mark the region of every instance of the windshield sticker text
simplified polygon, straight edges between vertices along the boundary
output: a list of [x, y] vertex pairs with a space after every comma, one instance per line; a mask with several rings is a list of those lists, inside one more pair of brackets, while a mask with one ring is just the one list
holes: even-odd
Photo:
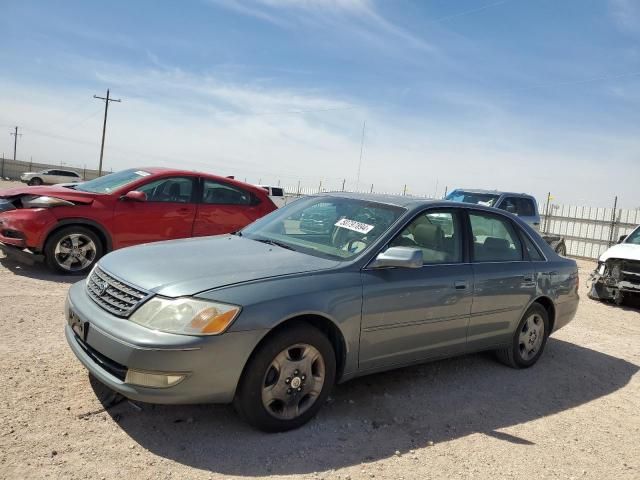
[[344, 218], [335, 223], [335, 226], [348, 229], [359, 233], [366, 234], [370, 232], [375, 226], [367, 224]]

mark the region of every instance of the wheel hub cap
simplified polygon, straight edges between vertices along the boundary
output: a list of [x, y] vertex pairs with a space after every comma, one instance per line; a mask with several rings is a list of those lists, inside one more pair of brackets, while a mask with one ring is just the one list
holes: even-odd
[[321, 394], [325, 378], [325, 366], [323, 357], [317, 349], [311, 345], [305, 344], [298, 344], [287, 348], [278, 354], [272, 361], [265, 374], [262, 392], [262, 403], [269, 414], [279, 419], [286, 420], [291, 420], [301, 415], [313, 405]]

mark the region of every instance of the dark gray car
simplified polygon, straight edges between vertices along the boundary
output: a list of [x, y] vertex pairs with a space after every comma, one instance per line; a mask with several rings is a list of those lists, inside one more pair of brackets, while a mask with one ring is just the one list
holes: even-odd
[[[304, 198], [264, 217], [236, 234], [156, 243], [119, 250], [103, 257], [87, 279], [70, 287], [66, 309], [66, 338], [71, 348], [88, 370], [108, 387], [134, 400], [156, 403], [234, 402], [240, 414], [256, 427], [270, 431], [292, 429], [308, 421], [323, 404], [334, 383], [370, 373], [470, 352], [494, 349], [503, 362], [515, 368], [531, 367], [541, 356], [548, 336], [572, 320], [578, 304], [578, 275], [575, 261], [558, 256], [527, 224], [507, 212], [476, 205], [368, 195], [328, 194]], [[300, 228], [304, 218], [313, 218], [317, 228]]]

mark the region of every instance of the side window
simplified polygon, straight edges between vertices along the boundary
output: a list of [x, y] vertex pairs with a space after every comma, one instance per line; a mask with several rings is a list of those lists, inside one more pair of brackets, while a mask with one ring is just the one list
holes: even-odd
[[407, 246], [422, 249], [424, 264], [455, 263], [462, 262], [462, 241], [459, 214], [452, 210], [432, 211], [418, 215], [390, 244], [390, 246]]
[[528, 254], [531, 261], [544, 261], [545, 259], [533, 242], [528, 236], [523, 234], [522, 236], [524, 244]]
[[270, 190], [272, 190], [272, 196], [280, 197], [284, 196], [284, 192], [282, 188], [276, 187], [274, 187]]
[[193, 187], [193, 179], [185, 177], [172, 177], [168, 178], [164, 178], [150, 182], [136, 189], [143, 192], [147, 195], [147, 201], [152, 202], [164, 202], [187, 203], [191, 202]]
[[518, 214], [518, 209], [517, 200], [519, 199], [512, 197], [506, 197], [501, 203], [499, 208], [513, 214]]
[[535, 207], [532, 199], [528, 198], [520, 197], [506, 197], [501, 203], [499, 208], [519, 216], [535, 216]]
[[532, 199], [526, 198], [519, 198], [517, 209], [518, 210], [517, 214], [521, 216], [535, 216], [535, 207]]
[[519, 261], [523, 260], [523, 255], [521, 243], [516, 232], [511, 224], [507, 219], [489, 213], [469, 211], [469, 215], [473, 239], [473, 253], [475, 262], [488, 262]]
[[248, 192], [234, 186], [210, 180], [205, 179], [202, 194], [202, 203], [207, 204], [236, 205], [250, 205], [253, 201], [253, 196]]

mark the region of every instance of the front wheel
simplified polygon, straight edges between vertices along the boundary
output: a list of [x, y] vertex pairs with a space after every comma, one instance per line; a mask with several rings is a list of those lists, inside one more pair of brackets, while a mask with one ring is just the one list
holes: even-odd
[[556, 248], [555, 250], [558, 255], [562, 256], [566, 256], [566, 247], [564, 243], [560, 243]]
[[535, 364], [541, 356], [550, 333], [549, 328], [549, 321], [548, 314], [545, 308], [535, 302], [525, 313], [513, 335], [512, 346], [495, 351], [499, 360], [505, 364], [513, 368], [527, 368]]
[[90, 270], [103, 253], [103, 248], [102, 243], [98, 236], [90, 229], [80, 226], [71, 226], [62, 229], [54, 233], [47, 241], [44, 248], [45, 260], [49, 268], [55, 271], [70, 274], [81, 274]]
[[29, 179], [28, 185], [31, 186], [39, 186], [43, 184], [43, 183], [42, 179], [38, 177], [35, 177], [30, 180]]
[[239, 414], [254, 427], [267, 432], [285, 431], [299, 427], [311, 419], [325, 402], [335, 381], [336, 365], [335, 353], [329, 339], [320, 331], [308, 323], [281, 330], [265, 341], [253, 355], [246, 367], [237, 392], [234, 404]]

